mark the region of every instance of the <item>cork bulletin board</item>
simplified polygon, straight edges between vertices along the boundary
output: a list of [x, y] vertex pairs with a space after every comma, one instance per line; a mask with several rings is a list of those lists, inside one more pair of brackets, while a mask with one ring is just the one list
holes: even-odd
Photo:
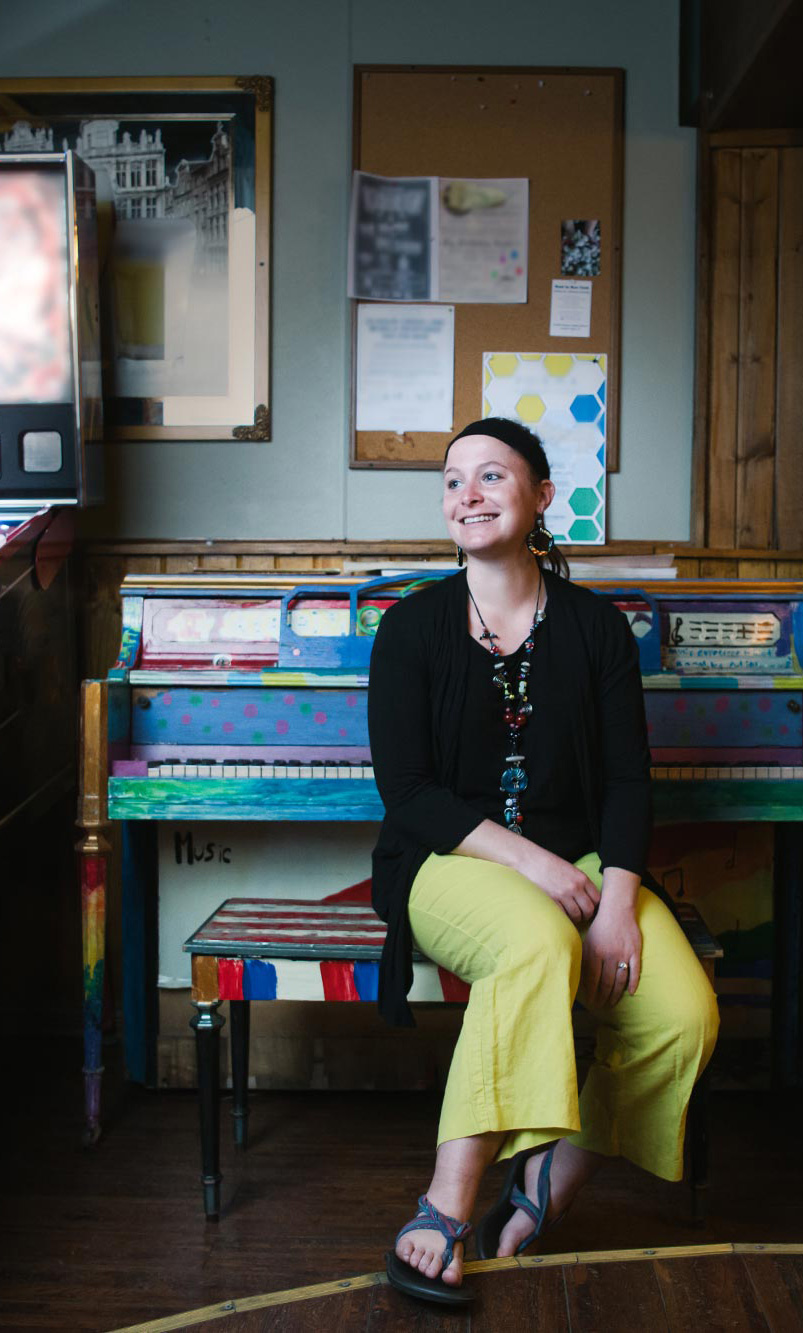
[[[607, 470], [618, 469], [618, 426], [623, 155], [623, 70], [611, 69], [426, 67], [363, 66], [355, 68], [353, 168], [386, 176], [433, 176], [483, 178], [528, 178], [530, 196], [528, 297], [525, 304], [456, 304], [455, 309], [454, 429], [483, 415], [483, 354], [487, 352], [605, 354], [607, 369]], [[593, 279], [590, 338], [549, 337], [551, 281], [561, 277], [561, 222], [566, 219], [600, 219], [601, 271]], [[351, 467], [362, 468], [436, 469], [441, 466], [444, 449], [452, 433], [354, 430], [355, 345], [353, 358]], [[353, 335], [355, 343], [357, 301], [353, 303]]]

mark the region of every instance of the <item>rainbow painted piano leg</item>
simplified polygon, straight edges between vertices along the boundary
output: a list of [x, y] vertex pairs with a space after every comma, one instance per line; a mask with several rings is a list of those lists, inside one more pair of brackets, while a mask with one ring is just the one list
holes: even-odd
[[85, 1126], [83, 1140], [85, 1146], [93, 1146], [100, 1137], [100, 1098], [103, 1069], [101, 1055], [105, 953], [106, 897], [108, 856], [111, 847], [103, 833], [106, 827], [107, 733], [107, 689], [104, 681], [88, 681], [82, 685], [81, 714], [81, 773], [78, 824], [85, 834], [78, 846], [81, 890], [84, 996], [84, 1044]]

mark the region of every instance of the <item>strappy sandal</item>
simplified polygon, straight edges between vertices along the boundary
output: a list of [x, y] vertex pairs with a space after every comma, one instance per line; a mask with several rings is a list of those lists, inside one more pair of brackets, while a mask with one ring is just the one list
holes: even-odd
[[[526, 1163], [534, 1151], [526, 1150], [512, 1157], [498, 1201], [482, 1218], [476, 1227], [476, 1251], [479, 1259], [490, 1259], [496, 1257], [502, 1230], [518, 1208], [524, 1210], [533, 1222], [533, 1229], [525, 1237], [515, 1251], [517, 1255], [523, 1251], [546, 1229], [544, 1225], [550, 1198], [549, 1175], [556, 1144], [553, 1144], [546, 1153], [539, 1169], [535, 1202], [524, 1193]], [[550, 1227], [560, 1220], [559, 1216], [547, 1225]]]
[[442, 1271], [436, 1278], [429, 1278], [402, 1260], [393, 1252], [386, 1252], [386, 1270], [390, 1284], [405, 1294], [418, 1298], [456, 1307], [465, 1307], [474, 1300], [474, 1292], [469, 1288], [443, 1283], [442, 1274], [452, 1262], [454, 1245], [458, 1241], [465, 1241], [473, 1230], [469, 1222], [462, 1222], [438, 1211], [424, 1195], [418, 1199], [418, 1215], [400, 1230], [396, 1238], [396, 1245], [402, 1236], [413, 1230], [428, 1230], [439, 1231], [445, 1238], [446, 1244], [442, 1257]]

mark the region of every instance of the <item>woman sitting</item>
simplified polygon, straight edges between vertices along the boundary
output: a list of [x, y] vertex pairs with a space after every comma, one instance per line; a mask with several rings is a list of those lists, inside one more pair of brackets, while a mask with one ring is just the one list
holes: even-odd
[[[641, 883], [650, 829], [649, 757], [637, 649], [625, 617], [609, 601], [558, 576], [566, 564], [552, 549], [543, 516], [555, 493], [544, 451], [536, 437], [516, 422], [493, 418], [469, 424], [451, 443], [445, 457], [443, 507], [447, 527], [467, 567], [397, 603], [383, 617], [372, 652], [368, 724], [374, 768], [387, 813], [373, 857], [374, 907], [389, 925], [380, 974], [380, 1010], [391, 1023], [411, 1025], [412, 946], [472, 986], [440, 1113], [435, 1174], [387, 1260], [389, 1280], [408, 1293], [455, 1304], [471, 1298], [461, 1287], [464, 1244], [481, 1176], [491, 1161], [510, 1163], [499, 1202], [477, 1225], [479, 1257], [516, 1255], [562, 1216], [605, 1157], [622, 1156], [669, 1181], [681, 1178], [685, 1118], [690, 1095], [714, 1048], [718, 1022], [715, 995], [670, 910]], [[571, 1018], [575, 997], [588, 1009], [596, 1029], [595, 1059], [579, 1098]]]

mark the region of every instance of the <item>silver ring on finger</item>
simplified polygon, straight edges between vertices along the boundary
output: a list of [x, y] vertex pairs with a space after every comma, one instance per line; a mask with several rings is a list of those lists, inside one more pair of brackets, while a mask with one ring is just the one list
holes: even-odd
[[619, 961], [617, 964], [617, 971], [629, 970], [629, 964], [625, 961]]

